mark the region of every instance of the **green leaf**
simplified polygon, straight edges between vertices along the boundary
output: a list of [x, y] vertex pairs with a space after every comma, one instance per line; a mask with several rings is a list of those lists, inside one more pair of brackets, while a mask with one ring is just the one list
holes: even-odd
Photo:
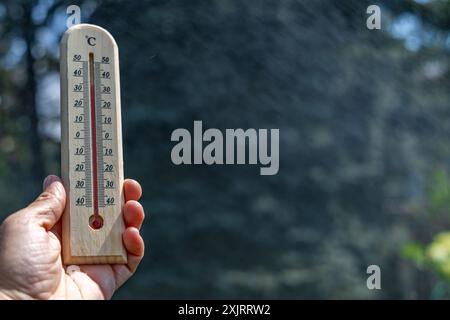
[[401, 253], [403, 257], [415, 263], [418, 267], [422, 267], [424, 265], [425, 261], [425, 250], [423, 246], [421, 244], [410, 242], [403, 246], [402, 251]]
[[442, 209], [448, 209], [450, 202], [450, 188], [449, 179], [448, 175], [445, 170], [441, 169], [435, 172], [432, 179], [428, 194], [430, 209], [431, 213], [438, 213]]

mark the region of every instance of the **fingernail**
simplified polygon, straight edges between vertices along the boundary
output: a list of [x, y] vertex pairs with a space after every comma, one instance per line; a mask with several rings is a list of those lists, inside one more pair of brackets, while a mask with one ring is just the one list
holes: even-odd
[[77, 265], [71, 265], [67, 267], [66, 272], [69, 276], [70, 275], [73, 273], [78, 272], [80, 271], [80, 267]]
[[51, 175], [47, 176], [44, 180], [43, 185], [43, 190], [46, 190], [53, 182], [58, 181], [58, 178], [57, 177], [53, 175]]

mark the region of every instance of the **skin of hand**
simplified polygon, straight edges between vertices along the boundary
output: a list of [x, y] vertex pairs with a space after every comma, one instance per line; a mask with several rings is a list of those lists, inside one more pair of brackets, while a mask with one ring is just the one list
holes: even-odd
[[123, 215], [126, 228], [123, 234], [123, 242], [128, 254], [128, 265], [92, 265], [70, 266], [63, 264], [61, 253], [61, 217], [66, 203], [66, 193], [63, 185], [58, 177], [51, 175], [44, 180], [44, 192], [32, 203], [27, 207], [7, 217], [0, 227], [0, 299], [110, 299], [115, 291], [133, 275], [144, 254], [144, 241], [138, 232], [144, 219], [144, 211], [142, 205], [137, 201], [141, 197], [142, 191], [138, 182], [130, 179], [125, 180], [124, 185], [125, 203], [123, 209]]

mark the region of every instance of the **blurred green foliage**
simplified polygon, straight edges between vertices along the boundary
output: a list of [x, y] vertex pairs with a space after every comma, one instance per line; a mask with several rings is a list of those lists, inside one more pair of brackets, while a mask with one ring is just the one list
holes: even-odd
[[[441, 231], [432, 237], [432, 241], [425, 245], [419, 243], [411, 242], [404, 245], [402, 252], [403, 256], [413, 262], [420, 269], [428, 269], [434, 271], [443, 280], [450, 283], [450, 231]], [[430, 184], [427, 201], [428, 207], [428, 213], [432, 215], [444, 215], [447, 221], [450, 215], [450, 178], [445, 170], [437, 170], [432, 177]], [[435, 287], [439, 293], [433, 296], [439, 298], [448, 297], [449, 293], [448, 291], [449, 287], [445, 282], [437, 282]], [[425, 225], [424, 227], [430, 227]]]
[[439, 214], [443, 209], [446, 213], [450, 208], [450, 187], [449, 178], [445, 170], [437, 170], [433, 176], [431, 184], [429, 188], [429, 195], [428, 193], [429, 201], [429, 205], [430, 213], [435, 214]]

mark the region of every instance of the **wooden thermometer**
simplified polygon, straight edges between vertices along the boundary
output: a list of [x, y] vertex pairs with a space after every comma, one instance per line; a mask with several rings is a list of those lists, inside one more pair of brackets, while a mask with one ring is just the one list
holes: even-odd
[[123, 178], [119, 68], [118, 48], [112, 36], [104, 29], [94, 25], [80, 24], [72, 27], [64, 34], [60, 47], [61, 105], [61, 140], [62, 176], [67, 195], [67, 199], [62, 226], [63, 248], [63, 259], [65, 264], [123, 264], [127, 262], [126, 251], [123, 246], [122, 235], [124, 228], [122, 213], [124, 198], [122, 190]]

